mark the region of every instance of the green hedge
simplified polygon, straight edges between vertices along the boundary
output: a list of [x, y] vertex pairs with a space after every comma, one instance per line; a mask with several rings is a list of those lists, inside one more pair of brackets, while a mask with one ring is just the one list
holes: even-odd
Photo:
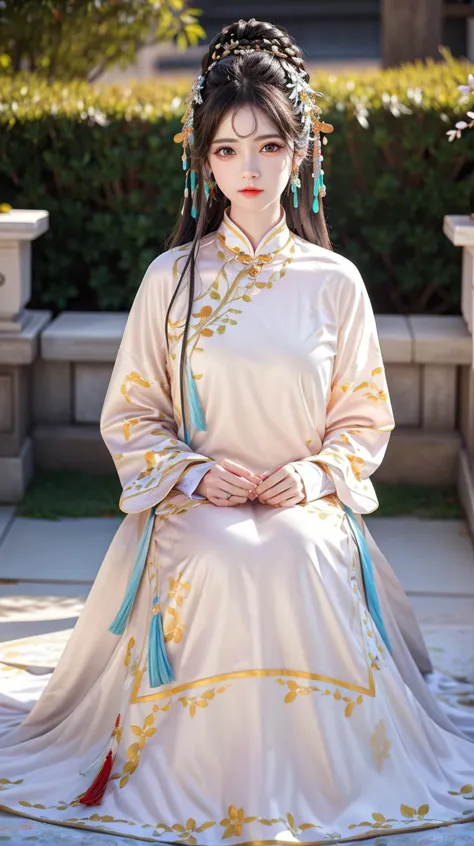
[[[128, 307], [147, 264], [163, 249], [164, 241], [180, 211], [183, 187], [180, 147], [173, 143], [173, 135], [181, 128], [182, 98], [189, 92], [189, 84], [165, 88], [158, 83], [95, 87], [82, 82], [49, 85], [30, 76], [0, 79], [0, 200], [19, 208], [44, 208], [50, 211], [50, 232], [34, 243], [34, 307], [120, 310]], [[334, 248], [356, 262], [364, 276], [377, 311], [453, 313], [459, 310], [460, 250], [453, 247], [442, 233], [443, 214], [474, 211], [474, 132], [466, 131], [461, 139], [449, 143], [446, 133], [469, 107], [460, 103], [457, 85], [465, 82], [473, 66], [447, 58], [448, 62], [409, 65], [397, 70], [346, 75], [317, 74], [312, 83], [325, 93], [323, 116], [336, 127], [324, 150], [327, 187], [326, 212]]]

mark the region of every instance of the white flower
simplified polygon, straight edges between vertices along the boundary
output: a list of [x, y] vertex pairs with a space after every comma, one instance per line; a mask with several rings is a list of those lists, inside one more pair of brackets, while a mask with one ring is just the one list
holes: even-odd
[[451, 129], [446, 132], [449, 142], [453, 142], [455, 138], [460, 138], [461, 136], [461, 130]]
[[474, 93], [474, 77], [473, 73], [468, 75], [468, 80], [467, 85], [462, 85], [458, 86], [458, 90], [462, 92], [464, 94], [469, 94]]
[[369, 123], [367, 117], [369, 113], [366, 107], [360, 104], [356, 104], [355, 114], [358, 121], [361, 126], [365, 129], [369, 129]]
[[461, 130], [466, 129], [467, 127], [467, 123], [464, 121], [457, 121], [455, 125], [456, 129]]
[[418, 88], [407, 88], [407, 97], [415, 102], [415, 104], [420, 105], [423, 99], [423, 94], [422, 89]]
[[468, 117], [472, 120], [474, 120], [474, 112], [468, 111], [467, 113], [467, 117]]

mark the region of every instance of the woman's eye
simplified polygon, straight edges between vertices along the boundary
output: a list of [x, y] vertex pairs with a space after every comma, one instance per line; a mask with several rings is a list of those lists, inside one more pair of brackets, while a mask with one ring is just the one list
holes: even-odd
[[[215, 152], [216, 155], [221, 155], [221, 157], [228, 157], [230, 156], [224, 155], [224, 151], [229, 151], [234, 152], [233, 148], [229, 147], [220, 147]], [[281, 149], [281, 145], [274, 142], [269, 142], [262, 147], [262, 151], [269, 147], [273, 147], [275, 149], [269, 152], [274, 152], [277, 150]]]

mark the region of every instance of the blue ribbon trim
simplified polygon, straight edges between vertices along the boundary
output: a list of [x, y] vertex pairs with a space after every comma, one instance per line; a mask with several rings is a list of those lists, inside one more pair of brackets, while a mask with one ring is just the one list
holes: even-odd
[[146, 523], [138, 545], [134, 566], [132, 571], [124, 598], [115, 618], [109, 629], [113, 634], [122, 635], [128, 622], [145, 567], [149, 546], [153, 529], [156, 509], [152, 508]]
[[384, 625], [378, 596], [375, 584], [373, 572], [373, 563], [363, 534], [353, 512], [349, 506], [342, 504], [345, 510], [353, 529], [355, 535], [359, 553], [363, 581], [369, 612], [382, 639], [390, 654], [391, 650], [389, 639]]

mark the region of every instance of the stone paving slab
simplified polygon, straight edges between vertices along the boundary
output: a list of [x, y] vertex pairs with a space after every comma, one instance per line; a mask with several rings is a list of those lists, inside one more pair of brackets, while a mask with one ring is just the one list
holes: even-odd
[[474, 597], [474, 550], [471, 538], [465, 520], [424, 520], [414, 517], [385, 518], [369, 517], [366, 522], [375, 541], [386, 557], [408, 594], [451, 595], [469, 597]]
[[121, 518], [65, 518], [55, 521], [51, 521], [17, 518], [0, 547], [0, 579], [12, 579], [40, 582], [61, 582], [92, 583], [111, 541], [121, 521]]
[[[449, 597], [439, 595], [435, 596], [415, 595], [409, 595], [409, 600], [417, 619], [421, 624], [425, 623], [445, 625], [451, 624], [472, 626], [474, 632], [474, 597], [463, 597], [459, 596]], [[474, 656], [474, 635], [473, 636], [472, 652]]]
[[36, 620], [24, 621], [0, 622], [0, 643], [5, 643], [22, 638], [33, 637], [54, 632], [65, 631], [69, 632], [76, 624], [78, 617], [74, 616], [69, 618], [52, 620]]

